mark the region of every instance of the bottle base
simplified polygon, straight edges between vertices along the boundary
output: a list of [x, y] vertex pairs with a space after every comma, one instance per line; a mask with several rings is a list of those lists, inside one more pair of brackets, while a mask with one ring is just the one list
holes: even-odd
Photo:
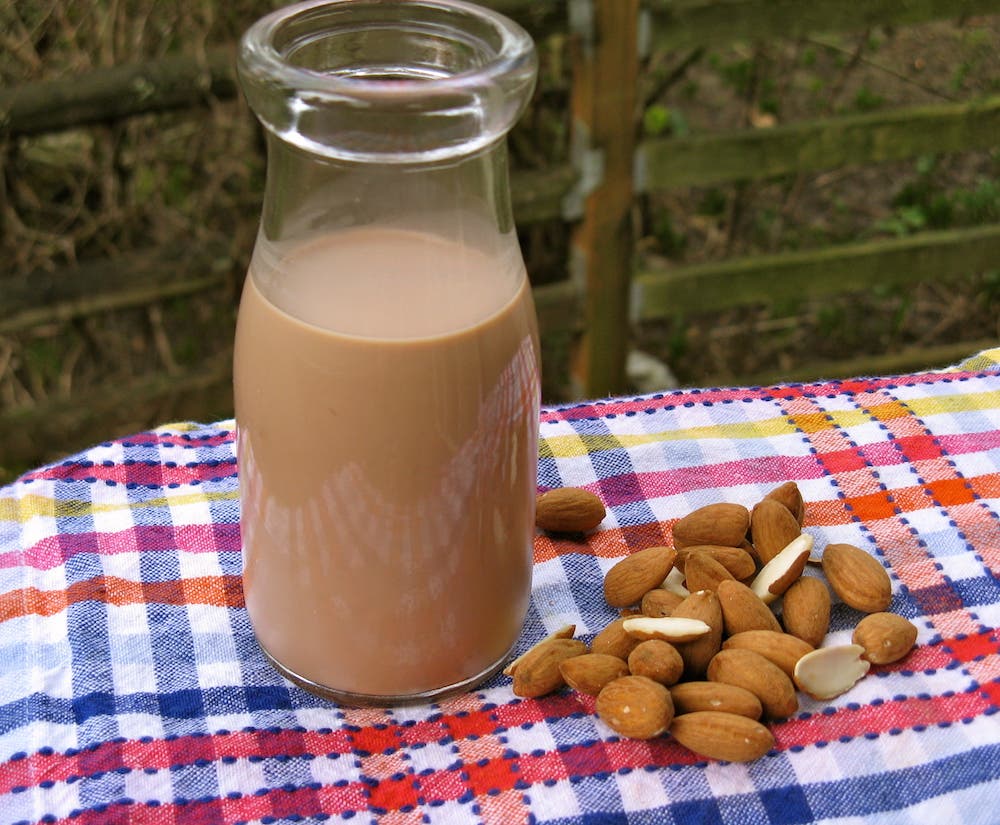
[[282, 676], [310, 693], [345, 706], [360, 707], [389, 707], [430, 703], [452, 697], [472, 689], [497, 673], [504, 665], [513, 651], [513, 646], [498, 660], [482, 671], [465, 680], [413, 694], [368, 694], [336, 689], [313, 681], [298, 674], [284, 665], [261, 646], [261, 650], [272, 667]]

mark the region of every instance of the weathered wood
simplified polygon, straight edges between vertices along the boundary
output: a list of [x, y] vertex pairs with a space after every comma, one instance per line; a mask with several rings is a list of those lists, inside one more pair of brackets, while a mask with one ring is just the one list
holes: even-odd
[[178, 375], [164, 372], [138, 378], [128, 383], [97, 387], [69, 398], [54, 399], [38, 405], [0, 411], [0, 472], [15, 472], [112, 438], [130, 434], [172, 420], [214, 420], [232, 415], [231, 352], [223, 352]]
[[213, 98], [226, 99], [236, 95], [235, 54], [233, 47], [221, 47], [210, 51], [202, 58], [187, 56], [168, 57], [142, 63], [104, 68], [58, 80], [32, 82], [0, 90], [0, 135], [31, 135], [89, 124], [112, 121], [144, 113], [159, 112], [202, 104]]
[[885, 240], [823, 248], [818, 250], [765, 255], [658, 271], [642, 271], [634, 278], [632, 295], [634, 318], [639, 321], [670, 317], [678, 313], [712, 312], [747, 305], [789, 301], [869, 290], [873, 286], [905, 285], [953, 274], [980, 271], [994, 267], [1000, 258], [1000, 224], [974, 228], [923, 233], [909, 238]]
[[897, 352], [858, 356], [835, 360], [818, 361], [783, 370], [769, 370], [740, 376], [722, 375], [707, 376], [701, 384], [705, 386], [717, 386], [729, 384], [736, 380], [742, 385], [768, 386], [774, 384], [867, 376], [887, 376], [948, 367], [986, 349], [997, 346], [997, 339], [980, 339], [929, 346], [911, 346]]
[[523, 225], [561, 217], [563, 200], [578, 179], [578, 173], [569, 166], [560, 166], [544, 169], [514, 171], [511, 176], [511, 191], [514, 215], [517, 223]]
[[986, 150], [995, 148], [1000, 130], [1000, 96], [978, 101], [902, 108], [890, 111], [801, 122], [768, 128], [645, 141], [637, 148], [637, 184], [644, 192], [668, 187], [699, 186], [743, 180], [758, 180], [787, 174], [905, 159], [929, 153]]
[[592, 41], [583, 35], [575, 42], [573, 91], [571, 97], [575, 146], [599, 149], [603, 157], [603, 177], [585, 201], [583, 218], [573, 235], [571, 270], [578, 283], [585, 284], [585, 334], [574, 365], [574, 377], [582, 394], [593, 397], [625, 390], [629, 320], [628, 299], [634, 249], [632, 223], [633, 191], [632, 178], [635, 137], [638, 66], [638, 0], [595, 0]]
[[690, 48], [695, 45], [717, 46], [735, 42], [799, 37], [822, 32], [861, 31], [869, 27], [883, 25], [908, 25], [943, 19], [959, 19], [970, 16], [1000, 12], [1000, 0], [857, 0], [850, 2], [842, 0], [710, 0], [647, 0], [653, 19], [653, 46], [669, 50]]
[[570, 280], [565, 280], [533, 288], [533, 295], [540, 331], [543, 337], [547, 335], [581, 331], [583, 327], [584, 294], [577, 284]]
[[233, 273], [234, 262], [220, 243], [183, 247], [178, 245], [122, 254], [111, 260], [100, 260], [52, 272], [40, 271], [27, 276], [4, 278], [2, 298], [0, 302], [0, 333], [9, 333], [46, 323], [62, 321], [110, 310], [141, 306], [170, 297], [199, 292], [224, 283]]

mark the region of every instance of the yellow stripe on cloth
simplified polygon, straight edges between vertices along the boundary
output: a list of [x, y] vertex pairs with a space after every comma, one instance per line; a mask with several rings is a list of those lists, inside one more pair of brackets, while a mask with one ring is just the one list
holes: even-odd
[[0, 498], [0, 522], [24, 523], [33, 518], [68, 518], [90, 516], [95, 514], [115, 512], [125, 510], [137, 510], [166, 507], [173, 508], [187, 505], [238, 499], [238, 491], [234, 490], [227, 492], [201, 492], [157, 497], [134, 502], [98, 503], [79, 499], [58, 500], [44, 495], [32, 494], [16, 499]]

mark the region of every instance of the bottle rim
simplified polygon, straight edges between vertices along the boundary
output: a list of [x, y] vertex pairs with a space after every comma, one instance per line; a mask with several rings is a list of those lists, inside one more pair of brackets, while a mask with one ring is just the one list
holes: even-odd
[[[533, 39], [520, 25], [500, 13], [464, 0], [344, 0], [305, 0], [274, 11], [259, 19], [248, 28], [241, 39], [239, 58], [241, 73], [252, 77], [265, 75], [284, 86], [305, 92], [317, 92], [329, 99], [343, 98], [358, 102], [405, 105], [439, 95], [453, 94], [499, 81], [504, 76], [523, 70], [527, 64], [534, 65], [535, 53]], [[352, 10], [387, 8], [394, 5], [409, 8], [415, 13], [424, 10], [454, 14], [457, 21], [463, 16], [470, 21], [487, 24], [498, 37], [499, 47], [489, 61], [475, 68], [444, 76], [382, 77], [370, 78], [353, 75], [337, 75], [297, 65], [289, 61], [287, 52], [278, 47], [279, 35], [292, 24], [325, 9]]]

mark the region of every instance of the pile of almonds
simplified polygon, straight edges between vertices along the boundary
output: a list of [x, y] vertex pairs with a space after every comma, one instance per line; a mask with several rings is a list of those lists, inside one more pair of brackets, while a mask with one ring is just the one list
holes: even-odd
[[[830, 621], [831, 595], [819, 577], [801, 575], [812, 559], [813, 537], [802, 530], [806, 509], [798, 486], [789, 481], [773, 490], [751, 510], [739, 504], [717, 503], [694, 511], [674, 524], [673, 547], [651, 547], [631, 554], [608, 571], [603, 586], [606, 603], [622, 614], [595, 636], [590, 647], [575, 637], [575, 626], [567, 626], [534, 646], [507, 666], [516, 696], [538, 697], [567, 686], [595, 697], [598, 716], [621, 736], [646, 740], [668, 732], [679, 742], [701, 756], [730, 761], [751, 761], [774, 748], [773, 734], [761, 721], [786, 718], [798, 710], [798, 690], [823, 701], [848, 691], [874, 665], [899, 661], [914, 647], [918, 629], [902, 617], [885, 611], [891, 600], [891, 582], [878, 560], [850, 544], [828, 544], [819, 562], [828, 585], [844, 603], [866, 615], [855, 628], [851, 645], [822, 646]], [[538, 497], [536, 524], [550, 532], [585, 532], [599, 525], [606, 512], [599, 498], [580, 488], [558, 488]], [[774, 609], [780, 600], [780, 620]]]

